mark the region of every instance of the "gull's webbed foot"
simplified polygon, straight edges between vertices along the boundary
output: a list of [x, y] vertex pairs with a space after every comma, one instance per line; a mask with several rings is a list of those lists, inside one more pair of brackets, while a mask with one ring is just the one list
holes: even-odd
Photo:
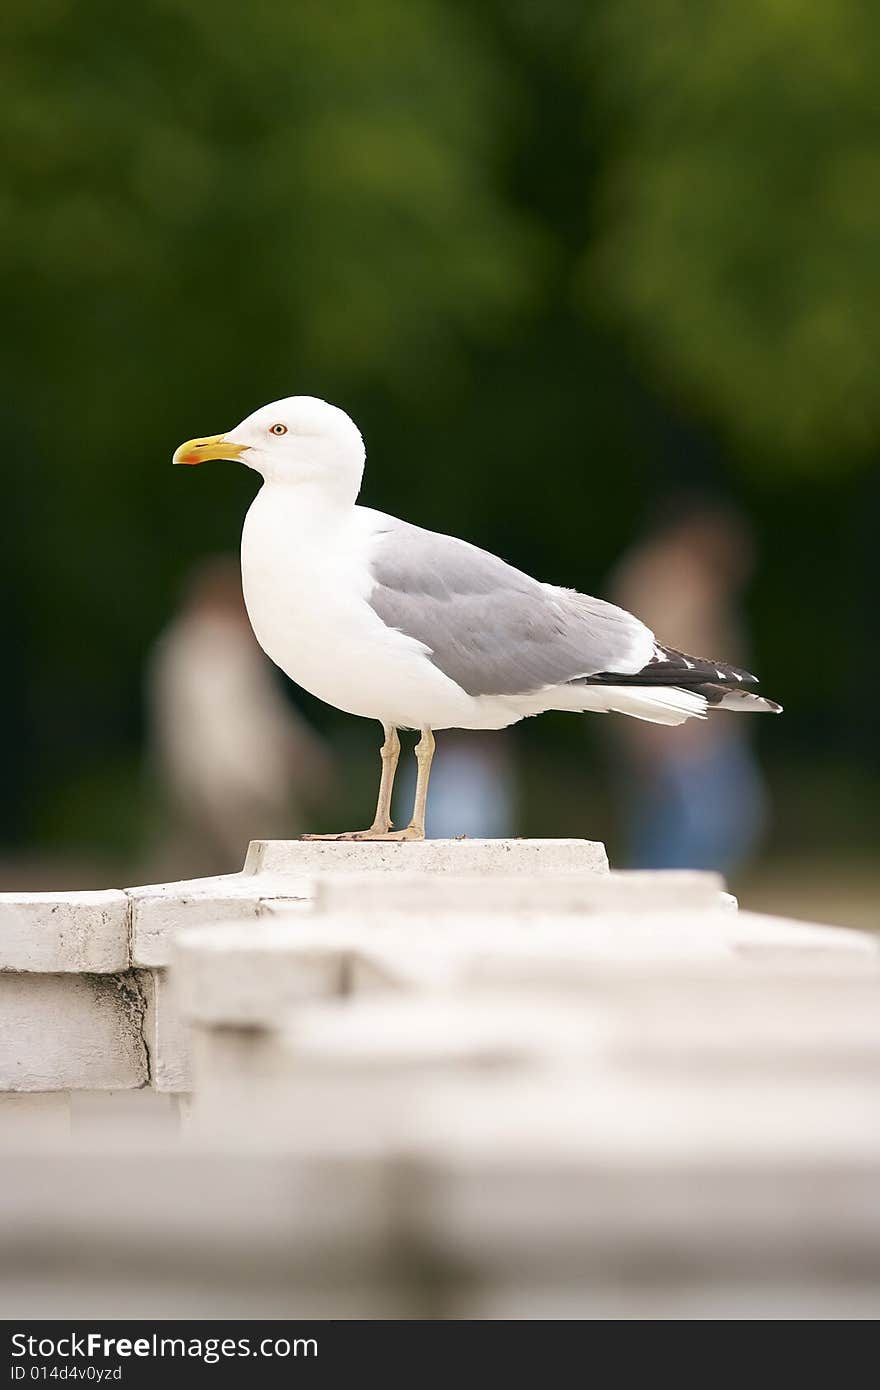
[[345, 832], [334, 834], [309, 834], [301, 836], [301, 839], [309, 841], [349, 841], [366, 842], [370, 841], [397, 842], [421, 840], [425, 838], [424, 831], [415, 826], [409, 826], [404, 829], [398, 830], [383, 830], [379, 828], [371, 828], [367, 830], [355, 832]]

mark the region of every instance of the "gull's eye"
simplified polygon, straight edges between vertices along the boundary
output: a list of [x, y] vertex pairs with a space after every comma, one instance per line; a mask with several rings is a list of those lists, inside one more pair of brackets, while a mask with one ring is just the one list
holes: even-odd
[[280, 422], [279, 422], [272, 425], [269, 432], [276, 436], [282, 436], [288, 434], [288, 429], [286, 425]]

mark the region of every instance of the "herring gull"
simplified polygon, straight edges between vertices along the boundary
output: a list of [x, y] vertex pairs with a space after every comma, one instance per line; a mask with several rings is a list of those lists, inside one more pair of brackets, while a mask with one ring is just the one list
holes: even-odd
[[[321, 839], [422, 840], [435, 729], [499, 729], [546, 710], [617, 712], [659, 724], [676, 725], [716, 709], [779, 712], [780, 706], [752, 692], [757, 678], [723, 662], [689, 656], [659, 642], [642, 621], [611, 603], [534, 579], [489, 552], [456, 537], [435, 533], [357, 504], [365, 460], [364, 442], [354, 422], [340, 409], [314, 397], [295, 396], [258, 409], [228, 433], [189, 440], [174, 453], [175, 464], [197, 464], [210, 459], [236, 459], [262, 475], [264, 482], [246, 515], [241, 550], [243, 592], [251, 623], [262, 649], [298, 685], [334, 707], [382, 723], [381, 775], [376, 815], [370, 829]], [[416, 753], [418, 773], [412, 821], [405, 829], [392, 830], [391, 797], [400, 748], [398, 728], [420, 730]]]

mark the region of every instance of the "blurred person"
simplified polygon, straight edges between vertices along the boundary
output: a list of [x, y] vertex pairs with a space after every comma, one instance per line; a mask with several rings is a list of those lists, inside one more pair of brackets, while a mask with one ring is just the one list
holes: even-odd
[[[615, 731], [622, 754], [619, 783], [630, 865], [639, 868], [700, 868], [730, 872], [750, 856], [759, 843], [767, 818], [765, 785], [753, 748], [749, 721], [710, 717], [674, 729], [624, 720]], [[723, 652], [730, 661], [749, 667], [749, 644], [739, 598], [755, 566], [752, 531], [744, 517], [724, 502], [697, 497], [676, 498], [648, 534], [626, 554], [611, 576], [609, 597], [621, 606], [638, 612], [650, 627], [656, 626], [685, 651]]]
[[180, 610], [157, 640], [149, 662], [147, 687], [150, 740], [155, 772], [172, 815], [172, 828], [163, 837], [162, 868], [165, 875], [178, 868], [185, 877], [240, 870], [248, 840], [255, 838], [290, 838], [302, 832], [304, 808], [322, 797], [330, 780], [330, 759], [320, 739], [292, 709], [277, 686], [272, 669], [253, 636], [244, 605], [237, 557], [222, 555], [201, 562], [188, 577]]
[[[479, 731], [447, 730], [439, 737], [437, 757], [432, 771], [431, 796], [426, 813], [426, 837], [436, 839], [465, 837], [472, 838], [506, 838], [516, 833], [516, 775], [509, 733], [495, 730], [489, 736]], [[410, 806], [415, 793], [415, 771], [408, 764], [395, 797], [395, 805]], [[401, 817], [404, 823], [408, 812]]]

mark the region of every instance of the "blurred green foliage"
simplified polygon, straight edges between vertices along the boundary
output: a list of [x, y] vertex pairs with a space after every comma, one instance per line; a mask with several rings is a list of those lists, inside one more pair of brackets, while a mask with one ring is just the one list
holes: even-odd
[[628, 326], [647, 367], [672, 394], [719, 421], [736, 449], [756, 451], [795, 471], [826, 466], [829, 456], [862, 463], [880, 430], [880, 396], [875, 387], [875, 363], [880, 352], [880, 278], [876, 266], [880, 235], [880, 107], [876, 99], [880, 46], [876, 9], [864, 0], [741, 0], [639, 0], [599, 6], [600, 16], [587, 37], [599, 106], [610, 112], [619, 131], [619, 157], [609, 164], [599, 193], [599, 236], [585, 254], [583, 288], [589, 303], [599, 298]]
[[[0, 109], [5, 167], [0, 185], [0, 309], [5, 330], [0, 422], [6, 459], [4, 569], [11, 662], [0, 705], [9, 742], [3, 835], [21, 838], [99, 826], [103, 799], [116, 808], [139, 742], [142, 661], [195, 557], [233, 546], [255, 479], [235, 467], [171, 473], [170, 454], [181, 438], [226, 428], [265, 400], [304, 391], [337, 401], [359, 421], [368, 444], [367, 501], [468, 536], [549, 579], [595, 590], [656, 499], [682, 483], [710, 484], [736, 496], [756, 520], [764, 563], [754, 594], [757, 662], [767, 689], [790, 706], [771, 740], [788, 757], [805, 757], [847, 728], [836, 756], [862, 762], [875, 751], [860, 693], [872, 673], [878, 489], [870, 465], [880, 429], [880, 398], [874, 380], [880, 319], [876, 19], [866, 0], [719, 0], [547, 1], [347, 0], [339, 5], [220, 0], [8, 0], [0, 17]], [[536, 739], [582, 741], [582, 722], [545, 720]]]

